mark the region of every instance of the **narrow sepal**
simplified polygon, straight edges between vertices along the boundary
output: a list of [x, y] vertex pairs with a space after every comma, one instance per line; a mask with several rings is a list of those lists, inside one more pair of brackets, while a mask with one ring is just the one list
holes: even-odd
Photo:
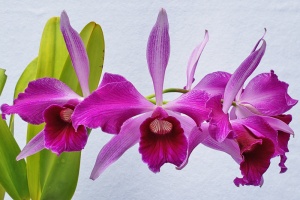
[[89, 87], [89, 62], [87, 53], [84, 44], [79, 35], [71, 26], [70, 23], [67, 13], [64, 10], [61, 14], [60, 22], [60, 26], [65, 42], [71, 58], [73, 66], [77, 75], [79, 82], [81, 86], [82, 92], [85, 97], [89, 95], [90, 94]]
[[[246, 80], [252, 73], [256, 68], [260, 62], [264, 54], [266, 48], [266, 44], [265, 40], [261, 39], [257, 42], [259, 43], [262, 42], [262, 44], [260, 48], [256, 50], [252, 51], [252, 52], [241, 64], [233, 74], [229, 80], [226, 86], [224, 94], [224, 98], [223, 109], [224, 113], [227, 113], [232, 103], [240, 89]], [[255, 47], [257, 48], [258, 43]]]
[[193, 51], [189, 59], [187, 69], [187, 82], [186, 89], [189, 90], [191, 89], [192, 84], [194, 80], [194, 76], [197, 65], [200, 57], [209, 39], [208, 31], [206, 29], [205, 31], [205, 35], [203, 40]]
[[90, 178], [94, 180], [99, 177], [104, 170], [120, 158], [125, 152], [127, 150], [138, 142], [140, 138], [140, 132], [139, 127], [142, 122], [147, 118], [149, 117], [151, 113], [149, 113], [138, 117], [134, 119], [133, 118], [126, 121], [122, 127], [120, 133], [114, 136], [100, 151], [97, 157], [97, 159], [93, 168]]
[[45, 143], [44, 131], [42, 131], [39, 133], [26, 144], [26, 145], [17, 157], [16, 160], [20, 160], [25, 158], [38, 152], [45, 148], [44, 142]]
[[169, 28], [167, 14], [165, 10], [162, 8], [158, 15], [157, 20], [151, 32], [148, 40], [147, 51], [147, 57], [148, 67], [152, 78], [155, 91], [157, 105], [162, 105], [162, 94], [165, 71], [168, 63], [170, 51], [170, 47]]

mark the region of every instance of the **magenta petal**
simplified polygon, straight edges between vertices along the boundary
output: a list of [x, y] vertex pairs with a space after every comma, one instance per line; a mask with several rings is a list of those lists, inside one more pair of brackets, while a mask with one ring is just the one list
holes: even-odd
[[290, 138], [290, 134], [289, 134], [279, 131], [278, 134], [278, 142], [279, 148], [280, 148], [285, 152], [280, 155], [280, 160], [279, 167], [281, 168], [280, 173], [285, 173], [287, 171], [287, 167], [285, 165], [286, 159], [287, 161], [287, 156], [284, 154], [287, 152], [289, 152], [288, 147], [288, 142]]
[[103, 76], [102, 80], [100, 84], [99, 88], [104, 86], [109, 83], [119, 82], [128, 81], [122, 76], [117, 74], [105, 73]]
[[171, 163], [179, 167], [185, 159], [187, 155], [187, 139], [181, 126], [179, 121], [175, 117], [170, 116], [163, 118], [159, 118], [151, 117], [147, 119], [142, 123], [140, 127], [141, 135], [139, 151], [142, 155], [143, 161], [147, 163], [150, 170], [156, 173], [160, 171], [160, 167], [165, 163]]
[[138, 117], [134, 119], [130, 119], [125, 122], [122, 127], [120, 133], [115, 136], [102, 148], [97, 157], [97, 159], [91, 174], [90, 178], [94, 180], [99, 177], [102, 172], [108, 167], [121, 157], [125, 152], [127, 150], [137, 143], [139, 141], [140, 137], [140, 132], [139, 128], [141, 123], [147, 118], [148, 118], [150, 114], [149, 113]]
[[194, 120], [191, 118], [185, 115], [179, 114], [181, 113], [166, 110], [168, 115], [174, 117], [180, 122], [181, 126], [184, 130], [184, 135], [185, 133], [186, 137], [189, 137], [193, 128], [196, 126], [197, 126]]
[[187, 93], [182, 95], [178, 98], [164, 105], [164, 108], [172, 111], [179, 112], [185, 114], [193, 119], [197, 125], [198, 127], [204, 121], [208, 119], [208, 115], [209, 111], [206, 107], [205, 105], [209, 97], [209, 96], [206, 92], [198, 90], [191, 90], [191, 91]]
[[283, 155], [280, 155], [280, 163], [278, 165], [280, 168], [280, 173], [285, 173], [286, 172], [288, 168], [286, 167], [285, 162], [287, 161], [287, 157], [284, 153]]
[[223, 98], [225, 88], [231, 76], [232, 75], [226, 72], [215, 72], [205, 76], [194, 88], [195, 89], [199, 90], [203, 90], [205, 91], [212, 96], [217, 95], [222, 95]]
[[232, 102], [235, 98], [240, 89], [243, 85], [245, 81], [252, 73], [255, 70], [263, 56], [266, 48], [266, 42], [262, 39], [258, 41], [258, 43], [262, 40], [262, 44], [260, 48], [254, 51], [244, 60], [231, 77], [226, 86], [224, 94], [224, 97], [223, 110], [226, 114], [231, 106]]
[[234, 113], [238, 119], [248, 118], [246, 117], [256, 115], [259, 113], [255, 113], [252, 111], [254, 111], [252, 106], [246, 105], [248, 106], [238, 104], [236, 107], [233, 107], [235, 108], [231, 110], [234, 110]]
[[[277, 133], [276, 128], [280, 125], [283, 127], [288, 126], [287, 124], [279, 119], [268, 117], [250, 116], [250, 117], [240, 120], [235, 120], [235, 122], [237, 122], [243, 125], [249, 129], [256, 137], [264, 138], [268, 138], [273, 143], [275, 150], [273, 157], [279, 155], [281, 158], [279, 165], [281, 168], [281, 173], [285, 172], [287, 169], [285, 165], [284, 164], [287, 158], [286, 159], [285, 153], [288, 152], [287, 146], [290, 137], [290, 133], [284, 132], [280, 130], [286, 130], [280, 128]], [[276, 125], [274, 126], [275, 122], [276, 120]], [[271, 124], [268, 122], [272, 122]]]
[[217, 96], [214, 96], [208, 100], [206, 106], [211, 109], [211, 111], [209, 115], [210, 120], [209, 121], [209, 125], [208, 129], [210, 134], [212, 138], [219, 142], [221, 142], [225, 140], [228, 136], [233, 137], [233, 133], [231, 125], [228, 114], [223, 113], [222, 108], [221, 99], [221, 95]]
[[[290, 134], [283, 131], [278, 131], [278, 144], [279, 148], [284, 152], [280, 154], [280, 160], [279, 167], [281, 168], [280, 173], [284, 173], [287, 171], [287, 167], [285, 165], [286, 159], [287, 161], [287, 156], [284, 154], [287, 152], [289, 152], [288, 145], [289, 140], [290, 138]], [[281, 115], [276, 117], [281, 120], [288, 125], [292, 120], [292, 116], [290, 115]]]
[[[188, 141], [188, 146], [187, 155], [185, 159], [182, 164], [178, 167], [175, 168], [179, 170], [183, 168], [187, 165], [189, 157], [194, 148], [206, 137], [206, 135], [201, 133], [200, 130], [200, 128], [196, 126], [196, 123], [190, 117], [176, 113], [177, 112], [168, 111], [168, 114], [171, 116], [175, 117], [180, 123], [180, 124], [184, 131], [184, 135], [187, 137]], [[201, 126], [201, 130], [203, 128], [202, 124]]]
[[277, 143], [277, 131], [270, 126], [264, 119], [264, 118], [257, 116], [249, 116], [249, 117], [242, 119], [236, 120], [233, 122], [238, 123], [239, 123], [246, 127], [257, 137], [265, 137], [269, 139], [276, 145]]
[[68, 50], [76, 73], [82, 90], [83, 96], [87, 97], [90, 93], [89, 86], [89, 61], [87, 53], [84, 44], [79, 35], [75, 30], [71, 27], [69, 19], [66, 12], [64, 10], [61, 14], [60, 23], [61, 32], [62, 32]]
[[288, 124], [279, 119], [272, 117], [265, 116], [261, 116], [261, 118], [262, 118], [275, 130], [280, 131], [290, 134], [294, 135], [294, 131], [290, 128]]
[[188, 142], [188, 146], [187, 155], [185, 159], [179, 167], [176, 167], [176, 169], [180, 170], [182, 169], [188, 164], [189, 158], [192, 152], [199, 144], [203, 142], [208, 135], [208, 131], [203, 131], [203, 129], [206, 129], [203, 126], [201, 127], [202, 131], [200, 131], [199, 127], [195, 126], [192, 130], [190, 134], [189, 133]]
[[261, 113], [264, 115], [273, 116], [282, 114], [292, 108], [298, 101], [293, 99], [289, 96], [287, 92], [288, 88], [288, 84], [284, 82], [279, 81], [277, 75], [272, 71], [269, 73], [264, 73], [257, 76], [252, 79], [246, 87], [244, 91], [241, 96], [240, 100], [241, 104], [246, 103], [250, 104], [254, 107]]
[[275, 144], [277, 144], [277, 131], [272, 128], [264, 119], [259, 116], [249, 116], [249, 117], [232, 121], [232, 124], [234, 124], [238, 123], [246, 127], [247, 127], [247, 129], [251, 131], [253, 135], [260, 138], [264, 137], [269, 139]]
[[218, 142], [210, 136], [209, 136], [201, 143], [206, 146], [213, 149], [224, 152], [228, 154], [239, 164], [241, 163], [242, 159], [240, 152], [240, 150], [237, 142], [233, 139], [226, 139], [222, 142]]
[[168, 63], [170, 51], [170, 40], [168, 30], [169, 28], [167, 14], [165, 10], [161, 9], [157, 18], [156, 24], [153, 27], [148, 40], [147, 51], [147, 57], [148, 67], [152, 78], [155, 91], [157, 105], [162, 105], [162, 94], [164, 77], [166, 68]]
[[39, 133], [36, 136], [30, 140], [23, 149], [17, 157], [16, 160], [18, 161], [29, 156], [34, 154], [40, 151], [45, 148], [44, 143], [44, 131], [43, 131]]
[[72, 114], [72, 108], [57, 106], [59, 105], [52, 105], [45, 110], [44, 115], [46, 124], [44, 129], [45, 139], [45, 147], [58, 155], [59, 155], [63, 152], [67, 152], [78, 151], [82, 150], [85, 147], [88, 137], [86, 128], [83, 125], [78, 127], [76, 132], [73, 127], [70, 119], [70, 115], [66, 118], [62, 112], [70, 110], [69, 114]]
[[117, 82], [107, 84], [93, 92], [93, 93], [77, 106], [76, 107], [72, 117], [72, 121], [75, 128], [76, 128], [80, 125], [86, 126], [90, 128], [94, 128], [101, 127], [104, 132], [113, 133], [119, 133], [122, 125], [126, 120], [132, 117], [145, 112], [153, 110], [154, 105], [151, 103], [140, 94], [131, 83], [127, 81]]
[[[242, 173], [243, 177], [241, 182], [239, 182], [239, 184], [244, 185], [248, 185], [261, 186], [262, 181], [262, 175], [265, 173], [269, 166], [271, 157], [274, 151], [273, 148], [273, 144], [270, 140], [266, 139], [265, 139], [260, 143], [256, 143], [252, 145], [250, 149], [246, 152], [243, 152], [244, 161], [240, 164], [240, 169]], [[238, 177], [234, 182], [238, 186], [237, 182], [235, 181], [239, 179]]]
[[205, 30], [205, 35], [203, 40], [193, 51], [189, 59], [187, 69], [187, 82], [186, 89], [189, 90], [191, 89], [191, 86], [193, 82], [194, 78], [195, 71], [200, 57], [209, 39], [208, 32], [209, 31]]
[[[240, 154], [240, 150], [237, 142], [233, 139], [226, 139], [222, 142], [218, 142], [210, 136], [208, 129], [209, 127], [207, 123], [202, 125], [201, 130], [202, 128], [202, 132], [194, 128], [189, 138], [189, 148], [188, 153], [189, 151], [188, 157], [192, 151], [195, 147], [201, 143], [206, 146], [213, 149], [224, 152], [230, 155], [237, 163], [241, 163], [242, 159], [241, 155]], [[181, 168], [185, 166], [183, 165], [182, 164]]]
[[257, 137], [242, 125], [234, 124], [234, 129], [237, 134], [237, 138], [236, 139], [239, 144], [243, 158], [243, 160], [240, 165], [240, 169], [243, 176], [242, 178], [237, 178], [233, 181], [237, 186], [242, 185], [248, 185], [261, 186], [263, 182], [262, 176], [268, 168], [270, 164], [270, 160], [273, 156], [275, 150], [273, 142], [269, 139], [261, 137]]
[[74, 92], [66, 85], [62, 82], [56, 79], [50, 78], [43, 78], [30, 82], [24, 93], [20, 93], [17, 99], [14, 100], [14, 105], [10, 106], [6, 104], [1, 105], [1, 110], [3, 114], [18, 114], [23, 120], [32, 124], [39, 124], [44, 122], [43, 111], [49, 106], [53, 104], [63, 105], [73, 100], [78, 103], [82, 98]]

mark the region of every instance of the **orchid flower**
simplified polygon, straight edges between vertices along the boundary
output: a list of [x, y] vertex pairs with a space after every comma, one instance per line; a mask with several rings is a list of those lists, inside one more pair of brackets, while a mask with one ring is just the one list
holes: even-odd
[[[292, 115], [284, 115], [284, 113], [293, 107], [298, 101], [293, 99], [287, 94], [288, 84], [279, 80], [272, 70], [271, 73], [263, 73], [253, 78], [244, 89], [240, 89], [235, 98], [235, 104], [231, 111], [228, 127], [232, 126], [232, 130], [236, 135], [236, 140], [240, 147], [240, 152], [243, 158], [240, 167], [243, 177], [234, 179], [234, 183], [237, 185], [263, 185], [263, 180], [262, 175], [268, 168], [270, 164], [270, 159], [276, 156], [280, 156], [281, 157], [279, 165], [281, 169], [281, 173], [285, 172], [287, 168], [284, 163], [287, 159], [285, 153], [289, 151], [287, 147], [289, 138], [293, 131], [288, 125], [292, 119]], [[234, 79], [236, 75], [234, 73], [232, 77]], [[225, 104], [226, 97], [224, 97], [224, 102]], [[223, 125], [218, 124], [220, 128]], [[216, 109], [213, 105], [211, 108]], [[223, 105], [223, 112], [224, 110], [224, 103]]]
[[[209, 124], [202, 125], [202, 136], [196, 136], [191, 132], [193, 146], [189, 150], [189, 154], [200, 143], [217, 150], [223, 151], [231, 155], [239, 165], [244, 178], [237, 178], [233, 181], [237, 186], [242, 185], [263, 185], [263, 180], [262, 175], [268, 168], [270, 164], [270, 159], [276, 156], [280, 156], [281, 160], [279, 164], [282, 174], [287, 169], [284, 163], [287, 159], [285, 155], [288, 150], [287, 146], [290, 135], [294, 131], [287, 125], [291, 120], [291, 115], [282, 115], [298, 102], [291, 98], [287, 93], [288, 84], [279, 81], [273, 71], [269, 74], [261, 74], [251, 80], [245, 89], [241, 89], [244, 83], [258, 65], [265, 51], [266, 44], [262, 37], [256, 45], [254, 49], [251, 53], [234, 73], [233, 76], [225, 72], [216, 72], [208, 75], [199, 82], [194, 89], [198, 89], [205, 90], [211, 96], [206, 105], [211, 111], [209, 115]], [[187, 159], [179, 169], [183, 168], [187, 164]], [[262, 46], [256, 50], [256, 49], [262, 40]], [[228, 112], [233, 104], [230, 114]]]
[[[95, 179], [110, 165], [122, 156], [125, 151], [137, 143], [139, 143], [139, 151], [142, 156], [142, 160], [147, 163], [150, 170], [156, 173], [160, 171], [160, 167], [165, 163], [171, 163], [179, 167], [186, 158], [188, 146], [188, 138], [192, 128], [201, 124], [208, 116], [208, 112], [205, 107], [205, 103], [208, 99], [208, 94], [202, 91], [192, 91], [181, 96], [175, 100], [164, 104], [163, 101], [163, 86], [164, 76], [169, 57], [170, 49], [169, 29], [167, 14], [162, 8], [158, 15], [157, 20], [149, 36], [147, 48], [147, 57], [148, 67], [153, 83], [156, 97], [156, 101], [155, 105], [141, 95], [131, 83], [122, 76], [106, 73], [98, 89], [76, 107], [73, 114], [72, 119], [75, 129], [82, 125], [92, 128], [101, 127], [104, 132], [116, 134], [101, 150], [98, 155], [95, 165], [91, 174], [91, 179]], [[181, 112], [186, 115], [180, 115]]]
[[25, 147], [18, 156], [17, 161], [46, 148], [59, 155], [63, 152], [78, 151], [82, 150], [86, 144], [88, 136], [86, 128], [81, 125], [76, 130], [73, 128], [71, 116], [78, 103], [82, 101], [84, 97], [88, 96], [90, 94], [88, 82], [89, 74], [89, 62], [84, 45], [78, 33], [71, 27], [67, 13], [63, 10], [60, 20], [60, 27], [69, 53], [83, 93], [83, 97], [80, 96], [73, 91], [64, 83], [54, 78], [43, 78], [30, 82], [24, 93], [19, 94], [19, 95], [12, 106], [5, 104], [1, 106], [1, 110], [4, 117], [8, 114], [17, 114], [25, 121], [32, 124], [40, 124], [45, 122], [45, 128], [32, 139]]

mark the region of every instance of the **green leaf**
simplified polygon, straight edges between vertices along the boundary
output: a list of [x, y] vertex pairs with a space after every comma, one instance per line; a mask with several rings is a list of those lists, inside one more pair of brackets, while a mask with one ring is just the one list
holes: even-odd
[[26, 170], [26, 165], [24, 160], [16, 161], [16, 156], [20, 153], [20, 149], [9, 129], [5, 121], [0, 118], [0, 161], [1, 159], [0, 166], [0, 183], [8, 194], [14, 199], [29, 199], [29, 194], [27, 181]]
[[[16, 161], [16, 157], [20, 151], [19, 147], [9, 129], [5, 121], [0, 118], [0, 161], [1, 159], [0, 166], [0, 199], [4, 199], [5, 189], [11, 197], [15, 199], [25, 199], [29, 198], [29, 194], [28, 189], [26, 173], [26, 165], [24, 160], [19, 162]], [[0, 69], [0, 94], [1, 94], [5, 84], [7, 77], [4, 69]]]
[[64, 200], [71, 199], [75, 191], [77, 184], [79, 172], [80, 164], [80, 160], [81, 152], [76, 152], [68, 153], [70, 152], [65, 152], [55, 159], [54, 165], [53, 165], [46, 182], [43, 188], [43, 192], [41, 198], [43, 200], [50, 200], [54, 199], [59, 200]]
[[87, 25], [86, 25], [80, 34], [86, 46], [87, 51], [89, 59], [90, 67], [90, 74], [89, 81], [90, 91], [94, 91], [98, 87], [100, 78], [101, 76], [103, 67], [105, 50], [104, 38], [102, 30], [100, 26], [94, 22], [91, 22]]
[[[14, 99], [16, 99], [19, 93], [24, 92], [24, 91], [28, 85], [29, 82], [35, 79], [37, 71], [37, 58], [35, 58], [25, 69], [21, 75], [15, 87], [14, 95]], [[10, 130], [13, 135], [14, 132], [14, 115], [11, 115], [9, 125]]]
[[0, 96], [1, 94], [3, 89], [6, 81], [7, 77], [5, 73], [5, 70], [0, 68]]
[[48, 77], [52, 77], [59, 78], [62, 69], [67, 58], [68, 54], [60, 28], [59, 17], [54, 17], [49, 19], [45, 26], [41, 39], [40, 46], [37, 63], [38, 67], [37, 76], [36, 78]]
[[[7, 77], [5, 74], [5, 70], [0, 68], [0, 96], [2, 92], [6, 81]], [[0, 185], [0, 199], [4, 199], [5, 193], [5, 191], [1, 184]]]
[[16, 99], [19, 93], [24, 92], [27, 87], [29, 82], [35, 80], [36, 78], [37, 68], [37, 64], [38, 58], [36, 58], [30, 62], [21, 75], [16, 85], [14, 93], [14, 99]]
[[[27, 169], [28, 185], [30, 193], [31, 199], [34, 200], [39, 200], [40, 198], [41, 193], [40, 174], [40, 153], [38, 153], [31, 156], [27, 157], [26, 162], [27, 160]], [[28, 124], [27, 133], [27, 142], [29, 141], [44, 128], [44, 124], [38, 125], [34, 125]]]

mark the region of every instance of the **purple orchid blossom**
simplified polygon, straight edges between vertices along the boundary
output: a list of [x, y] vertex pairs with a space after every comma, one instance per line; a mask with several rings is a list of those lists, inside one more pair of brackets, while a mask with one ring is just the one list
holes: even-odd
[[[37, 80], [30, 82], [24, 93], [19, 94], [18, 98], [14, 100], [14, 104], [11, 106], [5, 104], [1, 106], [1, 110], [4, 117], [9, 114], [17, 114], [25, 121], [32, 124], [40, 124], [45, 122], [45, 128], [32, 139], [24, 148], [18, 156], [17, 160], [22, 159], [46, 148], [59, 155], [63, 152], [78, 151], [82, 150], [86, 144], [88, 136], [86, 127], [80, 125], [75, 132], [72, 123], [71, 116], [78, 103], [85, 99], [72, 91], [65, 83], [53, 78], [42, 78]], [[77, 32], [71, 27], [67, 13], [63, 10], [60, 20], [60, 27], [68, 50], [71, 58], [72, 63], [78, 78], [84, 98], [90, 94], [88, 82], [89, 74], [89, 62], [83, 42]]]
[[161, 166], [165, 163], [171, 163], [179, 167], [187, 156], [188, 142], [189, 134], [194, 126], [200, 126], [202, 122], [208, 118], [208, 111], [205, 107], [205, 104], [208, 99], [208, 94], [199, 90], [192, 91], [166, 104], [163, 103], [163, 86], [164, 76], [169, 57], [170, 49], [170, 42], [168, 30], [168, 20], [166, 11], [163, 8], [159, 13], [157, 20], [149, 36], [147, 48], [147, 56], [148, 68], [153, 81], [156, 98], [156, 106], [140, 94], [133, 85], [122, 76], [106, 73], [98, 89], [77, 106], [72, 117], [74, 127], [77, 128], [82, 125], [92, 128], [101, 127], [104, 132], [116, 134], [101, 150], [98, 156], [90, 178], [95, 179], [110, 165], [122, 156], [125, 151], [137, 143], [139, 143], [139, 151], [142, 155], [142, 159], [153, 172], [159, 172]]
[[281, 157], [279, 165], [281, 169], [281, 173], [285, 172], [287, 169], [285, 162], [287, 158], [285, 154], [288, 150], [287, 145], [291, 134], [293, 134], [293, 130], [288, 125], [292, 119], [292, 115], [284, 115], [284, 113], [292, 108], [298, 101], [293, 99], [287, 94], [288, 86], [285, 82], [280, 82], [272, 70], [270, 73], [266, 73], [260, 74], [252, 79], [244, 89], [239, 91], [235, 98], [235, 104], [230, 114], [230, 123], [232, 126], [232, 131], [236, 133], [236, 140], [240, 147], [240, 152], [244, 160], [240, 164], [240, 169], [244, 177], [235, 179], [234, 182], [237, 186], [242, 185], [263, 185], [263, 180], [262, 175], [268, 168], [270, 164], [270, 159], [277, 156]]
[[[232, 156], [236, 162], [240, 164], [240, 169], [244, 178], [237, 178], [233, 181], [237, 186], [242, 185], [263, 185], [263, 175], [270, 165], [270, 159], [276, 156], [280, 156], [281, 160], [279, 164], [282, 173], [288, 170], [284, 164], [287, 158], [285, 154], [288, 150], [287, 146], [290, 135], [294, 133], [288, 125], [292, 118], [290, 115], [282, 115], [298, 102], [289, 96], [287, 92], [288, 86], [286, 83], [279, 81], [274, 72], [261, 74], [251, 80], [245, 89], [241, 89], [245, 81], [257, 67], [264, 53], [266, 45], [262, 38], [256, 45], [254, 49], [233, 75], [225, 72], [215, 72], [204, 77], [194, 88], [204, 90], [212, 96], [205, 105], [212, 110], [209, 115], [209, 124], [202, 124], [202, 135], [194, 131], [189, 135], [192, 139], [189, 151], [189, 155], [197, 145], [201, 143], [211, 148], [225, 152]], [[188, 163], [188, 157], [179, 168], [183, 168]], [[263, 42], [261, 47], [256, 50], [261, 40]], [[233, 104], [230, 114], [228, 111]]]

